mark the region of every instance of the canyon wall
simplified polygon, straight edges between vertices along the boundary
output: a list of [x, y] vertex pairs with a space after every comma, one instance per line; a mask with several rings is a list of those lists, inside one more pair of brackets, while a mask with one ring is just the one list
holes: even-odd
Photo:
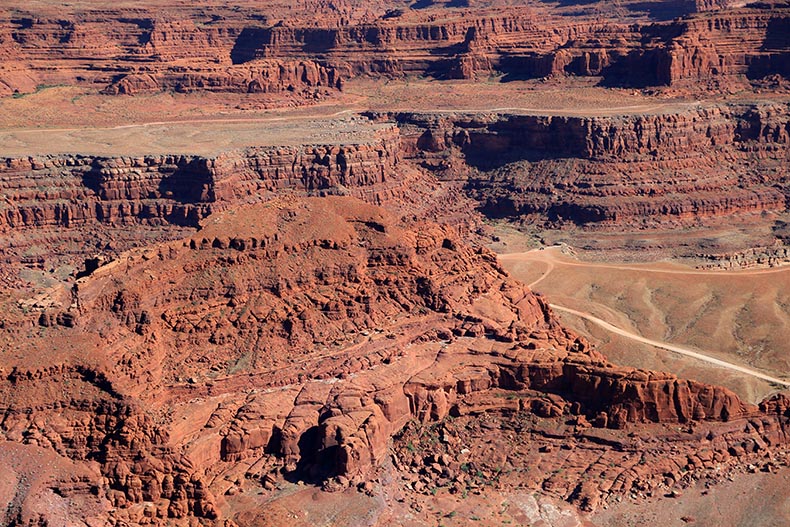
[[706, 80], [720, 79], [735, 75], [744, 75], [752, 79], [777, 74], [787, 77], [790, 73], [790, 38], [790, 17], [770, 9], [762, 13], [742, 11], [705, 17], [695, 17], [677, 24], [679, 36], [672, 41], [663, 54], [660, 74], [668, 84], [690, 86]]
[[31, 227], [73, 227], [95, 221], [108, 224], [169, 224], [196, 227], [199, 221], [215, 210], [245, 199], [260, 198], [275, 191], [316, 192], [322, 191], [349, 192], [366, 192], [375, 198], [375, 190], [385, 191], [401, 177], [396, 169], [400, 154], [400, 136], [395, 126], [376, 133], [371, 142], [355, 145], [322, 145], [299, 147], [262, 147], [231, 151], [212, 157], [189, 155], [148, 155], [132, 157], [115, 157], [56, 154], [23, 158], [0, 158], [0, 191], [3, 195], [0, 232]]
[[22, 9], [0, 21], [0, 94], [27, 93], [42, 85], [67, 84], [93, 85], [111, 95], [158, 91], [227, 91], [249, 93], [290, 93], [308, 98], [325, 90], [342, 89], [344, 79], [359, 75], [428, 75], [440, 78], [471, 78], [496, 74], [511, 79], [564, 75], [599, 76], [604, 85], [644, 87], [663, 86], [725, 90], [765, 77], [790, 75], [789, 11], [786, 4], [753, 4], [748, 8], [728, 8], [714, 1], [699, 6], [634, 4], [622, 6], [637, 13], [648, 5], [646, 14], [627, 20], [620, 11], [603, 8], [570, 16], [561, 8], [550, 10], [536, 6], [468, 11], [440, 8], [421, 10], [394, 10], [375, 19], [363, 18], [353, 21], [332, 14], [317, 22], [313, 13], [285, 18], [275, 11], [252, 11], [247, 8], [199, 10], [190, 16], [156, 16], [144, 9], [83, 11], [62, 16]]
[[[133, 156], [58, 154], [0, 158], [0, 432], [0, 465], [17, 467], [18, 458], [43, 460], [0, 485], [5, 524], [234, 525], [238, 511], [251, 514], [293, 481], [311, 483], [333, 492], [384, 480], [398, 497], [445, 492], [416, 484], [417, 475], [463, 497], [479, 477], [461, 457], [472, 452], [481, 467], [507, 451], [495, 472], [529, 449], [568, 466], [569, 487], [547, 470], [507, 472], [526, 492], [544, 491], [588, 510], [636, 493], [652, 493], [703, 475], [790, 465], [790, 401], [782, 394], [752, 405], [725, 388], [611, 363], [585, 340], [562, 327], [543, 297], [509, 277], [492, 252], [473, 243], [471, 197], [487, 216], [548, 225], [611, 229], [697, 225], [783, 213], [787, 210], [790, 105], [769, 101], [751, 104], [685, 103], [623, 115], [575, 116], [480, 113], [368, 112], [369, 119], [393, 122], [365, 140], [300, 146], [252, 146], [207, 156], [176, 152]], [[788, 75], [790, 7], [780, 3], [733, 8], [724, 0], [571, 3], [474, 9], [435, 2], [413, 10], [394, 3], [308, 1], [304, 3], [212, 5], [166, 10], [114, 7], [39, 13], [36, 6], [17, 6], [0, 16], [0, 95], [24, 94], [55, 83], [89, 86], [111, 97], [163, 90], [290, 94], [311, 100], [353, 77], [417, 75], [462, 79], [502, 75], [503, 80], [565, 75], [598, 77], [603, 85], [728, 91], [758, 80], [770, 83]], [[530, 440], [488, 456], [481, 447], [518, 433]], [[786, 260], [787, 251], [777, 246], [761, 255]], [[509, 430], [491, 423], [512, 420]]]
[[[211, 493], [191, 462], [170, 443], [167, 430], [154, 422], [151, 416], [135, 402], [114, 391], [112, 383], [100, 372], [84, 363], [71, 363], [63, 342], [54, 341], [50, 351], [63, 351], [62, 362], [42, 368], [20, 366], [14, 369], [0, 381], [0, 390], [5, 394], [15, 394], [1, 403], [5, 417], [0, 432], [4, 440], [54, 452], [56, 456], [76, 462], [76, 466], [99, 467], [99, 475], [87, 478], [81, 486], [70, 485], [68, 477], [58, 480], [49, 475], [49, 484], [65, 488], [61, 496], [77, 504], [87, 496], [93, 496], [123, 510], [155, 503], [152, 516], [162, 518], [185, 518], [189, 516], [216, 518], [217, 514]], [[22, 485], [16, 502], [5, 513], [21, 524], [52, 521], [54, 517], [51, 508], [40, 515], [30, 515], [28, 511], [37, 507], [35, 503], [24, 504], [26, 488]], [[96, 345], [89, 339], [75, 336], [77, 345]]]
[[[422, 132], [405, 141], [417, 150], [413, 158], [444, 178], [465, 177], [468, 191], [480, 203], [483, 211], [492, 217], [529, 218], [545, 221], [603, 227], [617, 225], [647, 225], [670, 221], [693, 221], [767, 211], [785, 212], [787, 193], [786, 169], [790, 142], [790, 107], [782, 103], [689, 106], [676, 112], [614, 117], [575, 117], [487, 114], [450, 117], [425, 114], [400, 114], [383, 116], [416, 126]], [[463, 156], [464, 164], [445, 162], [447, 156]]]
[[[252, 147], [211, 156], [159, 155], [114, 158], [84, 155], [55, 155], [2, 160], [0, 182], [4, 200], [0, 205], [0, 229], [11, 233], [14, 229], [68, 227], [98, 223], [116, 226], [127, 224], [195, 227], [202, 218], [235, 203], [267, 199], [279, 192], [352, 194], [375, 204], [390, 202], [419, 187], [430, 188], [430, 179], [415, 171], [415, 165], [446, 181], [463, 181], [467, 193], [486, 215], [558, 225], [571, 224], [600, 228], [706, 221], [735, 216], [742, 218], [765, 212], [780, 213], [786, 211], [787, 193], [786, 168], [790, 138], [790, 108], [784, 103], [686, 105], [654, 114], [595, 117], [501, 114], [368, 113], [369, 119], [395, 122], [360, 144], [295, 147]], [[452, 204], [436, 202], [436, 215], [451, 214]]]

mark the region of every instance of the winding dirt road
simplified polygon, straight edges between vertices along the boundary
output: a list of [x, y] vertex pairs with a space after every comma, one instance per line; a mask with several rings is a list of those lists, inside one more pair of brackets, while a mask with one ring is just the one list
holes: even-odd
[[[560, 266], [627, 271], [633, 271], [641, 273], [657, 273], [677, 275], [690, 275], [730, 279], [734, 277], [775, 274], [790, 271], [790, 265], [771, 268], [729, 271], [709, 271], [676, 267], [664, 263], [645, 265], [623, 265], [575, 261], [562, 255], [560, 246], [523, 252], [497, 255], [502, 261], [539, 263], [546, 267], [541, 275], [527, 285], [533, 289]], [[595, 324], [607, 331], [643, 344], [684, 355], [704, 362], [786, 387], [790, 387], [790, 381], [771, 376], [751, 368], [722, 360], [705, 353], [663, 341], [653, 340], [616, 326], [589, 313], [552, 303], [551, 307], [557, 311], [573, 315]]]
[[28, 128], [12, 129], [8, 131], [18, 134], [22, 133], [41, 134], [65, 132], [82, 131], [87, 129], [108, 131], [163, 126], [180, 126], [202, 124], [262, 124], [276, 122], [291, 122], [295, 120], [313, 120], [330, 119], [349, 114], [357, 114], [361, 108], [355, 107], [328, 114], [313, 114], [267, 117], [217, 117], [160, 121], [152, 121], [119, 125], [106, 127], [85, 127], [87, 126], [64, 128]]
[[764, 374], [752, 369], [718, 359], [678, 346], [668, 343], [649, 339], [622, 329], [590, 314], [555, 304], [549, 304], [553, 309], [580, 317], [593, 323], [608, 331], [644, 344], [674, 352], [716, 365], [725, 368], [762, 379], [766, 381], [790, 387], [790, 382]]

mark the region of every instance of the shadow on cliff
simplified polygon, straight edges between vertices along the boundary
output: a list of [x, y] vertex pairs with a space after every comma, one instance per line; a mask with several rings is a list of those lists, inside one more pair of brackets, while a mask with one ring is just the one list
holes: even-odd
[[760, 50], [767, 53], [750, 57], [746, 75], [748, 79], [753, 80], [760, 79], [772, 74], [776, 74], [790, 80], [790, 18], [775, 18], [768, 21], [765, 38]]
[[208, 165], [208, 160], [201, 158], [195, 158], [184, 163], [180, 163], [173, 172], [162, 177], [157, 190], [161, 196], [185, 204], [215, 202], [213, 173]]
[[[281, 26], [275, 26], [271, 28], [247, 27], [242, 30], [236, 39], [230, 53], [232, 64], [241, 64], [269, 56], [266, 48], [272, 48], [269, 53], [280, 51], [277, 42], [282, 39], [281, 32], [289, 31], [286, 27], [280, 30]], [[325, 53], [335, 47], [337, 38], [337, 30], [330, 28], [311, 28], [300, 30], [294, 39], [302, 48], [302, 52], [309, 55]]]
[[577, 16], [583, 13], [615, 18], [621, 18], [629, 14], [643, 14], [652, 20], [659, 21], [665, 21], [680, 17], [689, 15], [697, 11], [696, 4], [693, 0], [650, 1], [634, 2], [602, 2], [598, 0], [543, 0], [545, 3], [563, 8], [578, 7], [580, 11], [566, 13], [566, 16]]
[[295, 483], [299, 481], [310, 484], [317, 485], [341, 473], [338, 464], [340, 448], [335, 445], [322, 450], [321, 429], [315, 425], [302, 434], [297, 443], [300, 457], [295, 469], [284, 474], [285, 479], [290, 482]]
[[[599, 207], [582, 205], [570, 202], [566, 199], [558, 198], [556, 202], [550, 202], [542, 206], [536, 206], [531, 201], [519, 202], [510, 196], [492, 196], [478, 201], [477, 210], [487, 218], [494, 220], [515, 220], [530, 215], [538, 215], [550, 224], [554, 223], [571, 224], [581, 227], [610, 219], [607, 215], [605, 210]], [[464, 188], [464, 191], [472, 195], [478, 194], [487, 190], [485, 185], [470, 181]], [[558, 393], [563, 394], [560, 390]]]
[[197, 227], [201, 218], [205, 215], [210, 204], [216, 201], [213, 173], [207, 159], [182, 157], [173, 160], [172, 164], [159, 166], [156, 170], [149, 166], [125, 166], [119, 169], [112, 160], [99, 158], [93, 160], [90, 169], [82, 173], [82, 184], [95, 194], [95, 219], [101, 222], [127, 221], [132, 218], [143, 222], [162, 221], [178, 226]]
[[[456, 146], [460, 148], [468, 165], [478, 170], [487, 171], [499, 169], [522, 162], [535, 163], [547, 160], [556, 160], [571, 157], [586, 157], [586, 142], [583, 136], [568, 132], [569, 126], [568, 119], [563, 117], [521, 116], [513, 116], [504, 121], [490, 124], [484, 132], [469, 130], [456, 134], [453, 140]], [[513, 166], [516, 171], [522, 168]]]
[[677, 0], [676, 1], [662, 2], [649, 1], [628, 3], [622, 7], [635, 14], [645, 13], [651, 20], [660, 21], [668, 21], [676, 18], [690, 15], [697, 11], [696, 5], [695, 1]]
[[565, 65], [557, 70], [556, 57], [551, 54], [532, 54], [504, 56], [500, 59], [497, 69], [502, 72], [501, 82], [532, 80], [556, 75], [597, 76], [601, 78], [599, 85], [604, 87], [619, 88], [644, 88], [667, 84], [666, 60], [663, 55], [663, 50], [653, 50], [646, 52], [639, 50], [633, 50], [620, 57], [615, 57], [611, 63], [601, 68], [599, 72], [591, 71], [584, 56], [575, 56]]
[[230, 53], [232, 64], [242, 64], [254, 60], [256, 57], [258, 50], [262, 49], [271, 39], [271, 30], [267, 28], [257, 28], [245, 27], [240, 33], [236, 39]]
[[516, 146], [508, 146], [490, 145], [486, 148], [472, 148], [464, 150], [466, 163], [477, 170], [488, 171], [504, 168], [510, 165], [525, 161], [531, 163], [535, 163], [546, 160], [552, 160], [563, 159], [565, 156], [561, 153], [527, 148]]
[[632, 50], [623, 57], [602, 69], [600, 86], [614, 88], [642, 88], [669, 85], [668, 61], [664, 49], [646, 51], [640, 50]]
[[469, 0], [451, 0], [443, 2], [434, 0], [418, 0], [411, 4], [408, 8], [418, 10], [434, 7], [457, 8], [467, 8], [471, 6]]

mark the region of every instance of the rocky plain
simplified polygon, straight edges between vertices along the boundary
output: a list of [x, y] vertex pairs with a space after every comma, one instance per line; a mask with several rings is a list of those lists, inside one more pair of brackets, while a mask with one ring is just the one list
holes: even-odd
[[8, 0], [0, 9], [0, 520], [9, 526], [510, 525], [550, 526], [703, 525], [784, 526], [790, 521], [790, 302], [785, 265], [790, 259], [790, 3], [680, 0], [554, 2], [531, 0], [221, 2]]

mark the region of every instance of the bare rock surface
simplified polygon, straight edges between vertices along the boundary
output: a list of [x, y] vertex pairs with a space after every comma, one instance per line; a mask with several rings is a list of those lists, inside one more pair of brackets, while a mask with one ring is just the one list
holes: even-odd
[[[101, 474], [88, 489], [73, 491], [86, 508], [93, 500], [113, 506], [107, 517], [135, 523], [192, 517], [208, 519], [234, 518], [240, 490], [276, 488], [290, 480], [321, 484], [327, 492], [366, 482], [395, 454], [398, 474], [410, 481], [413, 465], [435, 483], [409, 484], [409, 500], [431, 491], [461, 493], [498, 476], [503, 466], [492, 467], [503, 451], [515, 468], [533, 465], [532, 455], [569, 467], [566, 481], [540, 472], [506, 472], [513, 482], [595, 510], [603, 500], [633, 492], [658, 492], [670, 473], [674, 481], [700, 476], [722, 464], [735, 468], [769, 457], [774, 467], [784, 465], [788, 404], [782, 396], [755, 406], [744, 403], [728, 390], [662, 374], [616, 367], [579, 338], [560, 328], [544, 300], [507, 276], [490, 251], [465, 247], [451, 228], [423, 223], [417, 231], [383, 210], [349, 197], [287, 198], [213, 214], [192, 237], [126, 253], [78, 281], [68, 305], [25, 313], [12, 307], [4, 322], [5, 440], [32, 446]], [[530, 449], [515, 448], [510, 435], [492, 443], [488, 430], [508, 430], [529, 441]], [[44, 320], [55, 320], [21, 343], [14, 343], [27, 328]], [[454, 480], [466, 470], [475, 472], [463, 485]], [[607, 462], [619, 467], [599, 476]], [[440, 435], [436, 444], [421, 429]]]
[[[786, 103], [744, 105], [696, 105], [679, 112], [610, 117], [576, 117], [490, 113], [448, 116], [416, 113], [388, 116], [405, 123], [417, 124], [424, 131], [410, 140], [415, 141], [418, 157], [441, 178], [466, 178], [468, 191], [487, 216], [555, 226], [574, 225], [597, 229], [643, 228], [668, 223], [691, 225], [734, 215], [758, 217], [760, 213], [783, 213], [786, 209], [786, 173], [789, 118]], [[447, 163], [448, 153], [455, 159]]]

